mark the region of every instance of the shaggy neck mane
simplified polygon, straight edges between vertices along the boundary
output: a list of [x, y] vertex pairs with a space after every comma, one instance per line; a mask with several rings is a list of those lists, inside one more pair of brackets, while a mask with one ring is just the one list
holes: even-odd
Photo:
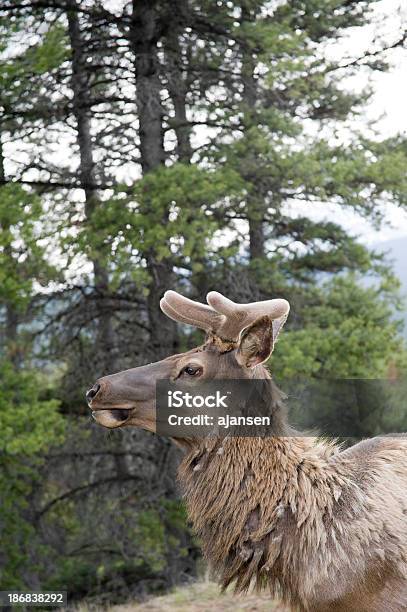
[[336, 545], [341, 526], [338, 522], [338, 532], [331, 528], [335, 514], [349, 521], [347, 510], [351, 499], [352, 512], [357, 512], [361, 504], [360, 494], [353, 483], [350, 465], [336, 465], [334, 460], [339, 451], [335, 445], [308, 437], [299, 437], [287, 426], [280, 394], [271, 382], [273, 397], [272, 412], [276, 435], [262, 438], [235, 437], [225, 438], [207, 438], [195, 444], [184, 458], [179, 469], [179, 479], [184, 491], [189, 516], [197, 534], [201, 539], [204, 553], [224, 588], [234, 581], [236, 591], [244, 592], [253, 584], [258, 588], [267, 585], [275, 596], [284, 593], [285, 600], [301, 606], [301, 594], [312, 590], [313, 576], [307, 576], [303, 566], [308, 564], [310, 572], [326, 571], [326, 558], [309, 560], [322, 546], [337, 550], [335, 562], [347, 563], [346, 551]]

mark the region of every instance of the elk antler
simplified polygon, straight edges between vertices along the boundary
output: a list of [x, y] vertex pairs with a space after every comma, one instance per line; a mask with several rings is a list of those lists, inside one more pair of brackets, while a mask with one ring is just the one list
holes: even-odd
[[237, 342], [241, 331], [250, 325], [259, 317], [267, 315], [273, 320], [273, 335], [275, 340], [288, 315], [290, 307], [287, 301], [283, 299], [275, 299], [245, 304], [237, 304], [215, 291], [211, 291], [207, 296], [208, 305], [193, 301], [169, 289], [164, 295], [160, 302], [161, 309], [167, 316], [176, 321], [193, 325], [222, 339], [227, 342]]

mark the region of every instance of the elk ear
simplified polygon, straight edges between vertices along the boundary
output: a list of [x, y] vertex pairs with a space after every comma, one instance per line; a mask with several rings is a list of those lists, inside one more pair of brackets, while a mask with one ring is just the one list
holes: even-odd
[[240, 337], [239, 346], [236, 353], [236, 358], [239, 364], [245, 367], [252, 368], [268, 359], [272, 353], [274, 345], [273, 321], [270, 316], [265, 315], [258, 318], [249, 326], [243, 330]]

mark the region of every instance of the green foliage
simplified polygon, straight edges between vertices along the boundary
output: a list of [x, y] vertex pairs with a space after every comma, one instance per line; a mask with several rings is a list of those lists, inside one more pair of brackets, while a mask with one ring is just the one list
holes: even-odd
[[23, 64], [29, 65], [36, 74], [43, 74], [59, 67], [69, 58], [70, 51], [69, 49], [67, 35], [65, 27], [59, 23], [54, 23], [45, 33], [39, 44], [28, 48], [25, 54], [21, 59]]
[[115, 195], [103, 203], [103, 208], [95, 213], [75, 240], [74, 250], [87, 253], [89, 257], [102, 256], [112, 271], [112, 285], [117, 285], [122, 277], [129, 272], [129, 262], [133, 262], [134, 267], [130, 271], [131, 276], [140, 284], [146, 284], [148, 279], [144, 265], [144, 254], [153, 250], [155, 259], [159, 261], [170, 257], [175, 265], [191, 271], [199, 270], [200, 261], [207, 252], [214, 234], [220, 225], [215, 213], [223, 199], [237, 193], [241, 186], [241, 182], [237, 174], [231, 169], [223, 168], [213, 171], [204, 170], [196, 166], [178, 163], [168, 167], [161, 167], [136, 182], [130, 193], [118, 187]]
[[33, 294], [35, 282], [43, 284], [49, 281], [50, 277], [55, 276], [55, 270], [47, 260], [39, 229], [39, 222], [43, 213], [41, 201], [39, 197], [29, 192], [17, 184], [10, 184], [0, 187], [0, 302], [12, 304], [16, 310], [25, 310]]
[[40, 399], [37, 379], [34, 373], [26, 371], [17, 372], [13, 366], [6, 361], [1, 361], [0, 367], [0, 496], [2, 500], [0, 515], [2, 549], [5, 559], [0, 568], [0, 583], [3, 589], [23, 588], [28, 586], [23, 576], [30, 570], [30, 547], [36, 544], [35, 529], [30, 511], [30, 499], [41, 484], [39, 473], [43, 454], [51, 445], [61, 444], [64, 438], [64, 424], [57, 411], [58, 403], [54, 400], [44, 401]]
[[142, 558], [147, 561], [152, 568], [156, 571], [162, 570], [165, 566], [165, 559], [164, 555], [165, 547], [165, 528], [160, 516], [155, 510], [148, 510], [140, 513], [137, 518], [137, 523], [134, 532], [136, 538], [142, 551]]
[[[43, 104], [48, 104], [49, 100], [41, 86], [41, 81], [40, 77], [60, 67], [69, 57], [65, 28], [57, 22], [43, 29], [41, 37], [36, 31], [35, 42], [27, 45], [23, 34], [30, 28], [30, 20], [21, 16], [12, 23], [0, 21], [0, 33], [1, 41], [12, 50], [12, 54], [6, 53], [0, 60], [0, 103], [6, 110], [6, 117], [12, 108], [14, 112], [28, 107], [31, 111], [25, 115], [26, 121], [35, 120], [35, 111], [31, 108], [37, 97], [42, 98]], [[11, 129], [19, 129], [20, 126], [11, 120]]]
[[355, 378], [387, 378], [389, 365], [398, 360], [403, 353], [403, 342], [399, 334], [399, 326], [394, 318], [395, 314], [393, 304], [397, 304], [397, 284], [382, 285], [374, 287], [365, 287], [360, 276], [352, 275], [337, 278], [324, 284], [313, 298], [313, 303], [309, 303], [302, 309], [301, 320], [301, 328], [295, 328], [283, 333], [271, 361], [271, 368], [277, 379], [283, 380], [298, 377], [314, 377], [330, 379]]

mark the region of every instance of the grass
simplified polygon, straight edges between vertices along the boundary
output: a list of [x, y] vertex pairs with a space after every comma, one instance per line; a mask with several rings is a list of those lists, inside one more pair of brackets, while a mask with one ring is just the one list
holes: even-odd
[[[171, 593], [163, 596], [152, 598], [142, 603], [129, 603], [108, 608], [108, 612], [225, 612], [289, 612], [289, 609], [277, 603], [272, 602], [266, 594], [260, 596], [256, 595], [239, 596], [229, 593], [221, 594], [219, 586], [210, 582], [197, 582], [188, 586], [178, 588]], [[86, 612], [86, 608], [81, 608], [80, 612]]]
[[129, 602], [125, 604], [103, 607], [84, 602], [75, 608], [75, 612], [131, 612], [290, 612], [290, 609], [277, 602], [273, 602], [267, 594], [260, 595], [250, 594], [245, 596], [235, 595], [231, 592], [221, 594], [219, 586], [209, 581], [191, 583], [189, 586], [179, 587], [169, 594], [157, 597], [153, 597], [141, 603], [137, 602]]

